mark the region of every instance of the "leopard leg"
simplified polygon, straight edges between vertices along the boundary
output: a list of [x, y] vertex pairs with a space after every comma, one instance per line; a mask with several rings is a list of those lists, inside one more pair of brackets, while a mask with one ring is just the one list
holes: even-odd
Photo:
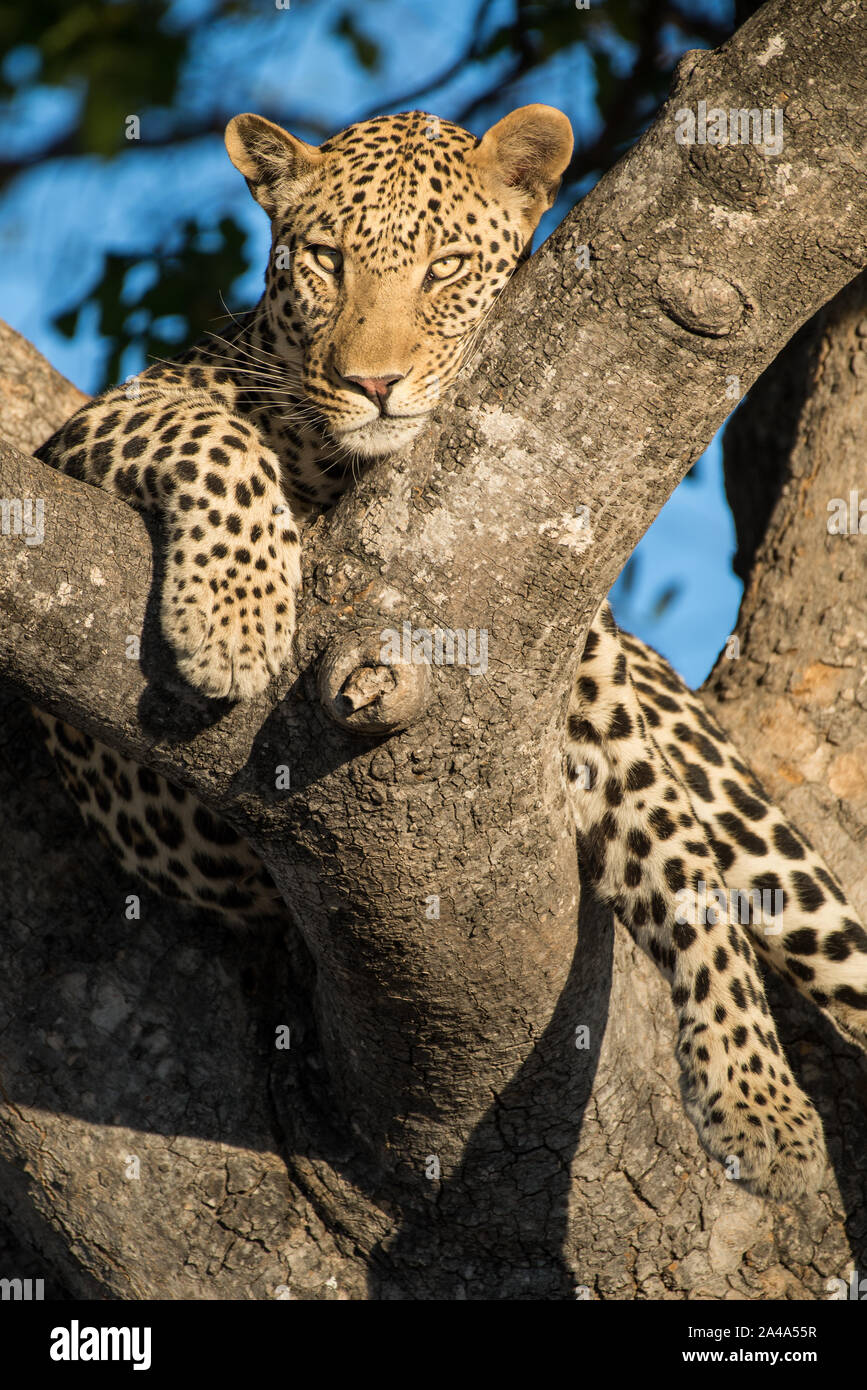
[[611, 612], [604, 604], [590, 631], [576, 680], [567, 722], [565, 772], [583, 867], [601, 896], [670, 979], [679, 1028], [677, 1052], [684, 1074], [685, 1104], [707, 1150], [754, 1190], [778, 1197], [793, 1196], [819, 1183], [825, 1164], [824, 1138], [818, 1114], [790, 1074], [765, 997], [746, 931], [711, 912], [694, 924], [683, 910], [684, 895], [703, 890], [712, 901], [725, 885], [703, 826], [697, 821], [687, 792], [646, 726]]
[[199, 691], [212, 698], [248, 699], [264, 689], [288, 657], [294, 628], [295, 595], [300, 583], [300, 529], [282, 484], [280, 461], [251, 424], [202, 392], [182, 396], [154, 388], [131, 400], [117, 387], [84, 406], [36, 453], [54, 466], [161, 516], [165, 541], [165, 572], [161, 595], [161, 625], [183, 676]]
[[841, 885], [805, 837], [788, 824], [717, 722], [660, 656], [633, 637], [622, 634], [634, 685], [648, 727], [686, 787], [722, 870], [735, 913], [749, 931], [762, 958], [829, 1015], [859, 1045], [867, 1048], [867, 933]]
[[285, 909], [276, 886], [261, 861], [242, 836], [183, 789], [55, 717], [33, 708], [32, 713], [67, 791], [77, 803], [84, 819], [127, 871], [138, 876], [163, 895], [196, 907], [208, 908], [239, 925], [285, 914]]

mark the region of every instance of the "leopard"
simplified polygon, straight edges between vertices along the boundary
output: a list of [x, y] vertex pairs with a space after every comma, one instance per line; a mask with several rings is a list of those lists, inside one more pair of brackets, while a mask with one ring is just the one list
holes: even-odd
[[[530, 254], [537, 225], [556, 199], [574, 144], [565, 114], [538, 102], [512, 111], [479, 137], [446, 120], [417, 110], [360, 121], [315, 146], [250, 112], [233, 117], [224, 134], [227, 154], [271, 223], [271, 245], [260, 302], [171, 361], [159, 361], [83, 405], [37, 452], [43, 462], [158, 516], [163, 542], [159, 621], [185, 687], [204, 700], [248, 701], [270, 685], [290, 655], [300, 583], [300, 549], [305, 528], [341, 497], [366, 461], [397, 456], [415, 440], [462, 369], [498, 296]], [[753, 1193], [790, 1200], [819, 1187], [827, 1160], [821, 1120], [786, 1059], [765, 995], [762, 968], [776, 970], [863, 1049], [867, 1040], [867, 934], [837, 879], [803, 834], [788, 823], [701, 699], [651, 646], [619, 628], [606, 599], [592, 621], [570, 692], [563, 736], [562, 785], [582, 879], [665, 975], [671, 988], [684, 1104], [706, 1150]], [[128, 870], [169, 898], [248, 924], [281, 915], [282, 901], [264, 864], [238, 831], [181, 787], [52, 715], [34, 711], [63, 782], [92, 828]], [[759, 907], [769, 893], [775, 906], [769, 922]]]

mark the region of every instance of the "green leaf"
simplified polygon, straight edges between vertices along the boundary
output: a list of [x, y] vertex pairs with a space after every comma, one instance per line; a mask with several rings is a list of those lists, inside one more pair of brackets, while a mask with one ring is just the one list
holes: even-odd
[[338, 36], [348, 41], [358, 63], [365, 71], [372, 72], [379, 70], [382, 56], [378, 44], [360, 30], [350, 12], [345, 10], [334, 23], [333, 32]]

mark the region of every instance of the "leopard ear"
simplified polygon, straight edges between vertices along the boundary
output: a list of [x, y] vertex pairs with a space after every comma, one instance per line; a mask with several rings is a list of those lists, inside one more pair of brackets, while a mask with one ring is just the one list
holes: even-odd
[[544, 104], [532, 104], [513, 111], [488, 130], [470, 157], [470, 161], [491, 172], [503, 183], [524, 195], [526, 217], [538, 220], [546, 209], [552, 205], [557, 195], [561, 177], [569, 162], [573, 147], [573, 137], [570, 122], [563, 112]]
[[253, 196], [271, 218], [291, 199], [292, 187], [316, 166], [322, 157], [318, 149], [297, 138], [263, 117], [248, 112], [234, 117], [226, 128], [225, 143], [231, 161], [244, 176]]

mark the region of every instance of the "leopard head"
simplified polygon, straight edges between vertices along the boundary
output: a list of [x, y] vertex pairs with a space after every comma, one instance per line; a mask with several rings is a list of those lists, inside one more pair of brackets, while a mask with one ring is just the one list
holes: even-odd
[[540, 217], [553, 201], [573, 147], [569, 120], [555, 108], [536, 104], [514, 110], [479, 139], [456, 125], [418, 111], [358, 123], [318, 146], [310, 145], [259, 116], [245, 113], [230, 121], [226, 134], [227, 152], [272, 222], [272, 246], [262, 307], [265, 341], [300, 374], [300, 391], [336, 444], [360, 458], [391, 454], [411, 441], [463, 363], [477, 327], [529, 247]]

